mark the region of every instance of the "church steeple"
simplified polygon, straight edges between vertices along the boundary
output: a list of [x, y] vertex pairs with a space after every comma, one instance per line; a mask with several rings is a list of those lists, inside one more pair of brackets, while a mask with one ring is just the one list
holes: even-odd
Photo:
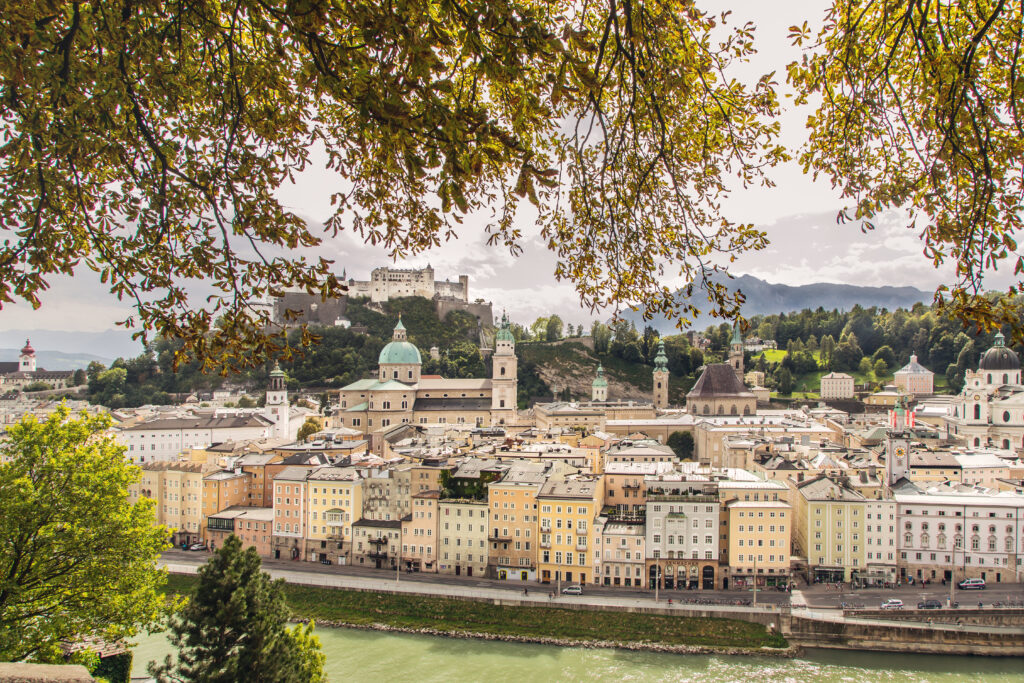
[[653, 395], [655, 407], [660, 408], [666, 408], [668, 405], [668, 388], [669, 372], [667, 366], [667, 358], [664, 347], [664, 341], [659, 338], [658, 352], [654, 359], [655, 363], [652, 374], [653, 384]]
[[732, 341], [731, 339], [729, 354], [729, 363], [742, 383], [744, 372], [744, 347], [738, 324], [734, 322]]

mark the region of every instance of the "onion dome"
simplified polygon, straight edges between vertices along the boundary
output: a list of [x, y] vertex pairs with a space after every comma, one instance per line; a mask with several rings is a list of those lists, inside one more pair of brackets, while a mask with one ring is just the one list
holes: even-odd
[[603, 371], [603, 367], [600, 363], [597, 370], [597, 375], [592, 383], [592, 387], [607, 387], [608, 383], [604, 376]]
[[995, 338], [994, 345], [984, 353], [979, 364], [979, 369], [989, 371], [1016, 370], [1020, 369], [1020, 361], [1016, 353], [1011, 349], [1005, 346], [1005, 339], [1003, 333], [996, 333]]
[[26, 344], [21, 350], [21, 355], [26, 356], [35, 356], [35, 349], [31, 346], [30, 341], [26, 338]]
[[505, 341], [514, 342], [514, 338], [510, 330], [510, 324], [506, 313], [503, 313], [501, 324], [500, 328], [496, 334], [496, 341]]
[[655, 359], [655, 364], [654, 371], [667, 371], [667, 357], [665, 353], [664, 344], [663, 340], [659, 340], [658, 351]]

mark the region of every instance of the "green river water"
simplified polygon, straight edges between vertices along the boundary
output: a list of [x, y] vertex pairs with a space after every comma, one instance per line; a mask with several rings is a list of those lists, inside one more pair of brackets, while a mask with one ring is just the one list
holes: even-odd
[[[491, 681], [576, 681], [590, 683], [601, 681], [781, 682], [786, 681], [912, 681], [919, 682], [968, 681], [1024, 681], [1024, 659], [939, 656], [913, 656], [878, 653], [815, 650], [798, 659], [676, 655], [466, 640], [343, 629], [318, 628], [330, 679], [335, 683], [346, 681], [405, 681], [428, 682]], [[164, 634], [142, 636], [135, 650], [134, 676], [143, 676], [148, 660], [161, 659], [171, 650]]]

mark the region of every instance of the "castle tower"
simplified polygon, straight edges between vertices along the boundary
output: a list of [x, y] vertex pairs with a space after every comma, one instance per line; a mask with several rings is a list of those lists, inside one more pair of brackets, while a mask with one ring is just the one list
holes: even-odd
[[659, 340], [658, 352], [655, 358], [655, 365], [653, 371], [653, 390], [654, 404], [656, 408], [668, 408], [668, 388], [669, 372], [667, 366], [667, 357], [665, 353], [663, 340]]
[[291, 438], [290, 429], [290, 410], [287, 389], [285, 383], [285, 375], [277, 362], [271, 372], [269, 384], [266, 392], [265, 413], [266, 417], [274, 422], [273, 436], [280, 438]]
[[596, 376], [592, 383], [592, 401], [608, 401], [608, 383], [604, 376], [603, 370], [603, 366], [599, 363]]
[[892, 420], [890, 428], [887, 432], [886, 455], [886, 485], [890, 487], [900, 479], [905, 477], [909, 479], [910, 467], [910, 445], [911, 433], [907, 430], [906, 409], [904, 400], [901, 396], [892, 414]]
[[505, 424], [510, 422], [515, 418], [517, 406], [517, 358], [515, 354], [515, 341], [510, 329], [507, 314], [503, 314], [501, 325], [495, 336], [495, 348], [492, 360], [492, 395], [491, 418], [492, 424]]
[[28, 339], [26, 339], [26, 343], [20, 353], [19, 360], [19, 371], [26, 372], [36, 372], [36, 361], [35, 352]]
[[734, 324], [733, 335], [730, 345], [729, 358], [729, 364], [734, 370], [741, 382], [743, 381], [744, 371], [744, 348], [738, 325]]

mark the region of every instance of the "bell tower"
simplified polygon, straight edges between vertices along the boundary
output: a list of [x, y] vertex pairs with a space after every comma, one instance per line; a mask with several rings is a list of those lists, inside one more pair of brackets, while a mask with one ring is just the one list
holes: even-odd
[[280, 368], [279, 363], [275, 363], [275, 367], [270, 374], [270, 379], [266, 393], [265, 408], [266, 416], [274, 422], [273, 436], [280, 438], [290, 438], [290, 410], [284, 372]]
[[910, 444], [911, 434], [907, 427], [907, 413], [904, 400], [902, 396], [891, 414], [890, 428], [887, 432], [886, 455], [886, 485], [890, 487], [902, 478], [909, 478], [910, 472]]
[[652, 373], [653, 381], [653, 392], [654, 404], [656, 408], [668, 408], [668, 388], [669, 372], [667, 366], [667, 358], [664, 348], [664, 342], [659, 339], [658, 351], [655, 360], [655, 365]]
[[730, 344], [729, 359], [729, 363], [742, 383], [744, 372], [744, 348], [738, 325], [734, 324], [732, 340]]
[[495, 338], [495, 349], [492, 359], [492, 391], [491, 420], [492, 424], [507, 424], [515, 419], [517, 404], [517, 358], [515, 354], [515, 340], [511, 332], [507, 314], [503, 313], [501, 324]]

